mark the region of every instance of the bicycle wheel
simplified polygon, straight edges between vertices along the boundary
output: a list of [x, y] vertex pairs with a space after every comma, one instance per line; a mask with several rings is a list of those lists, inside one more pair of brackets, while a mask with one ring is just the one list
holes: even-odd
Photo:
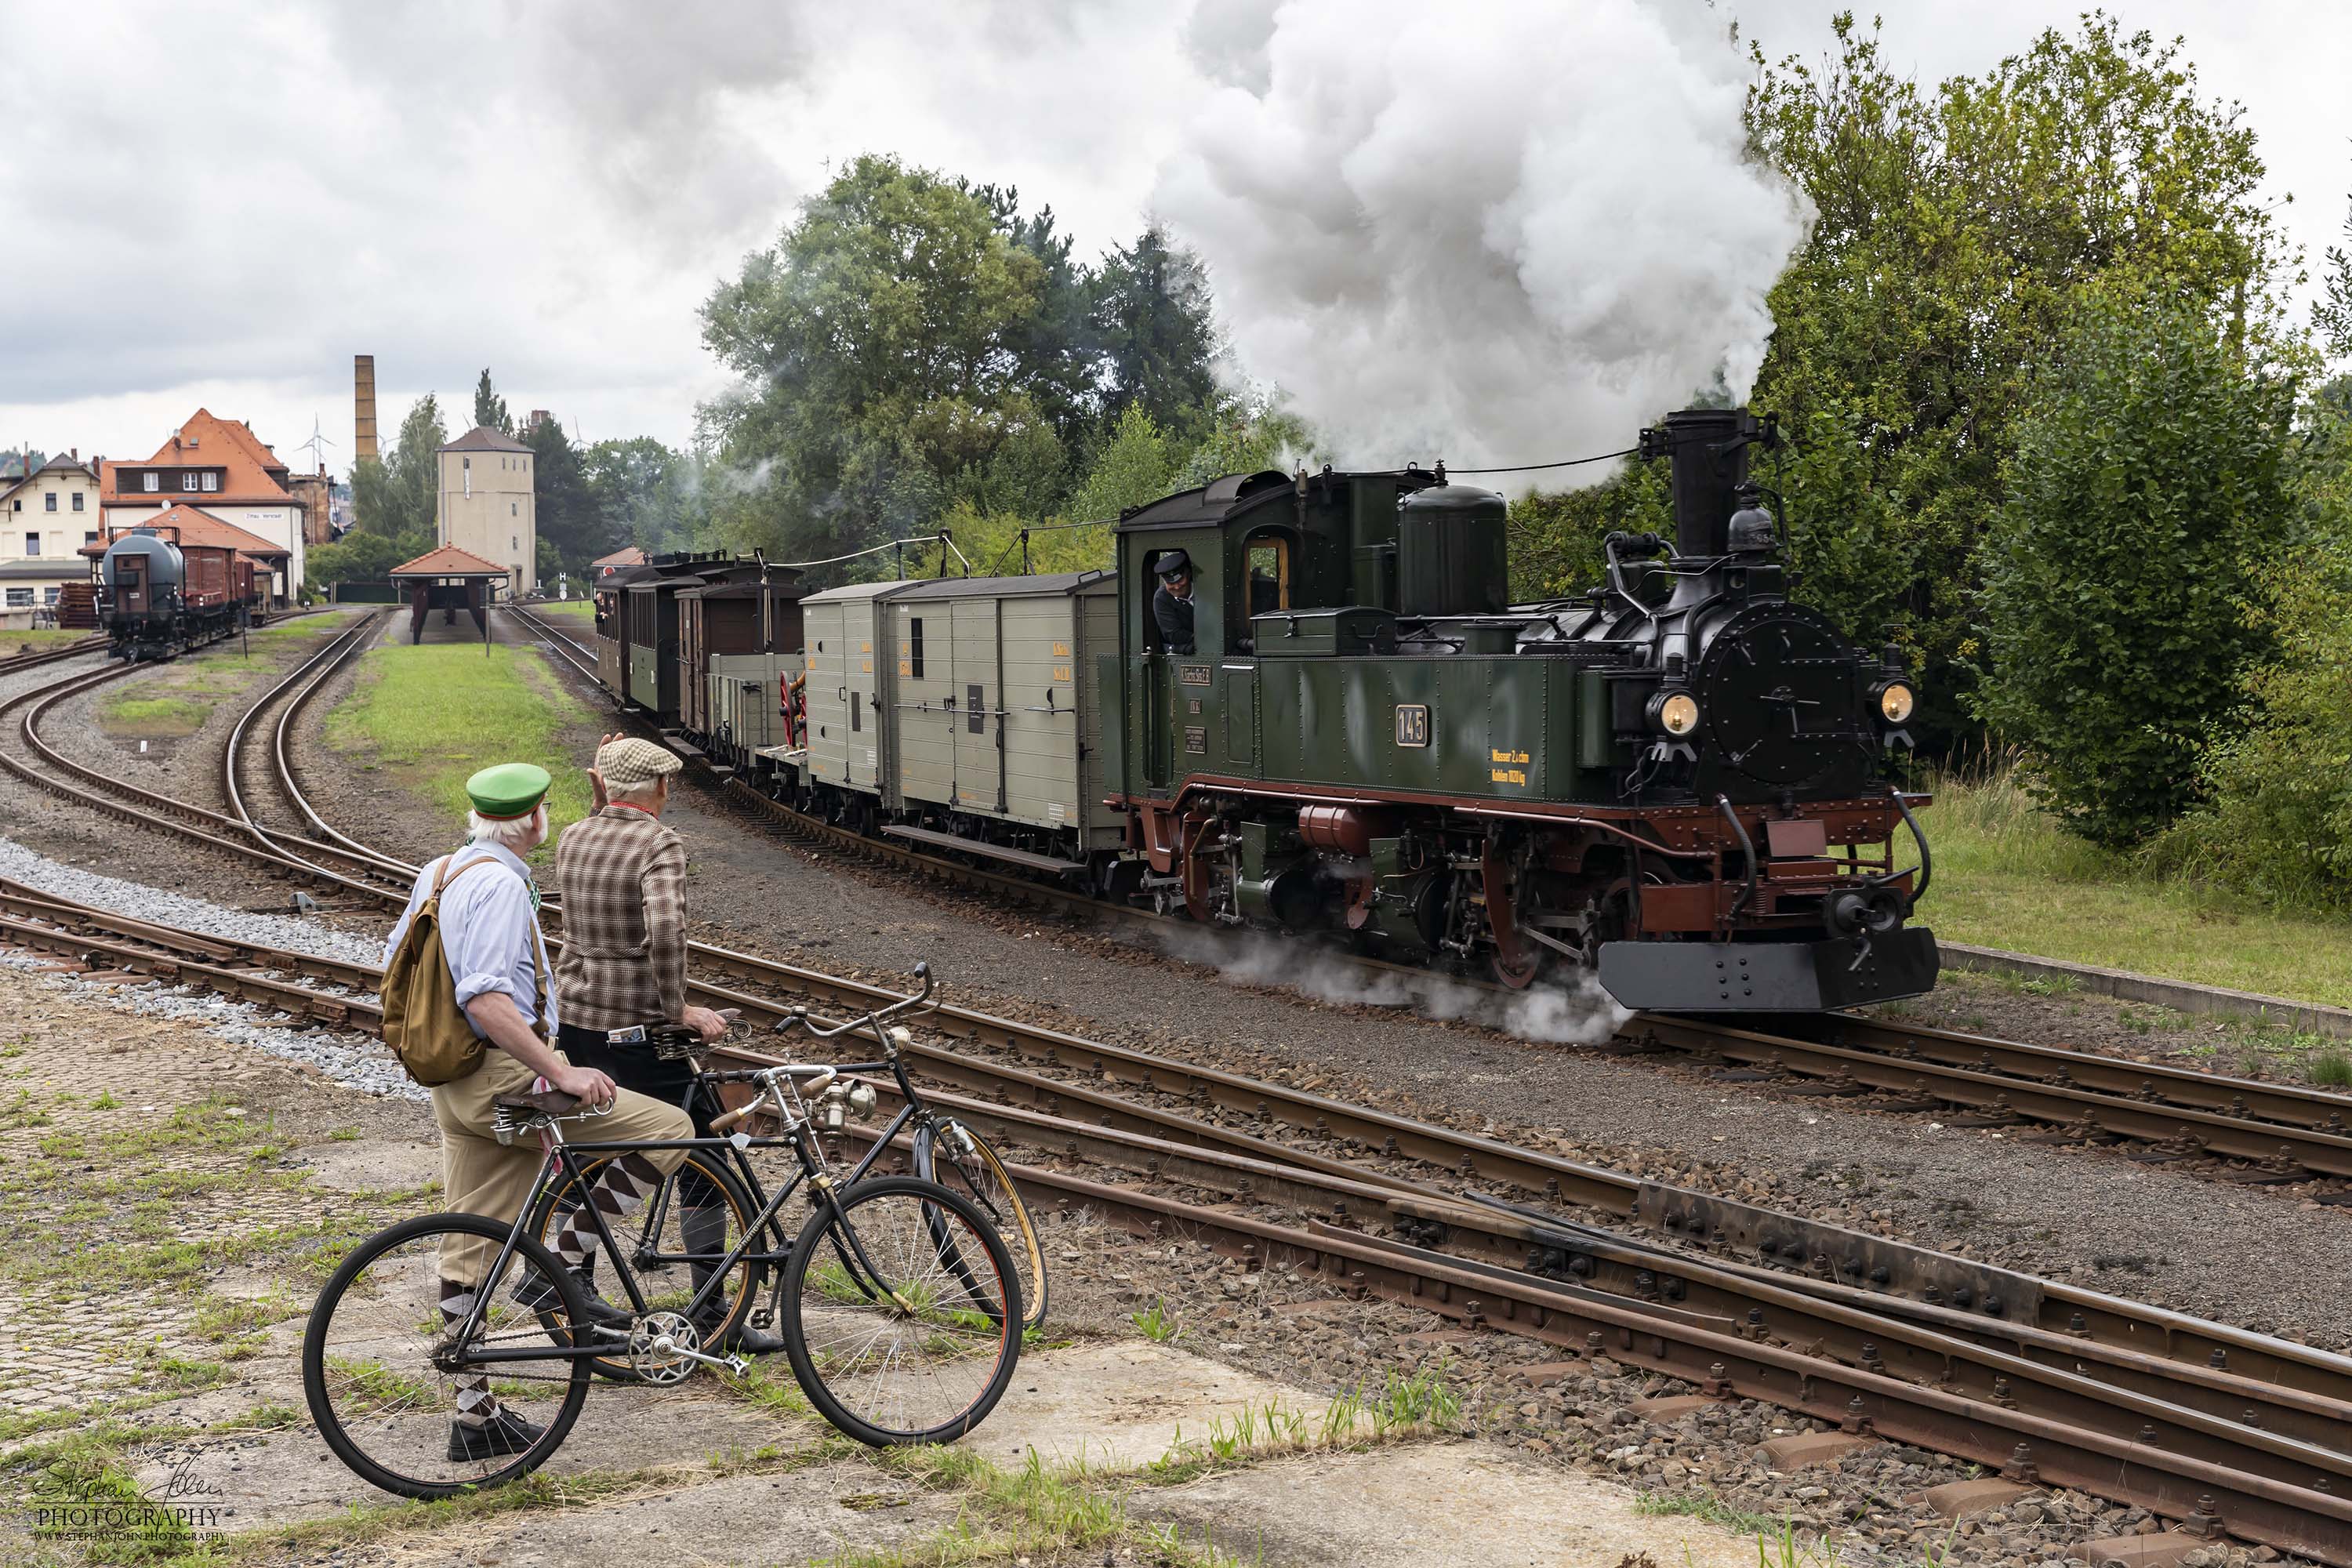
[[[525, 1235], [498, 1273], [477, 1287], [488, 1303], [476, 1337], [459, 1351], [442, 1344], [467, 1301], [443, 1282], [443, 1249], [474, 1254], [473, 1268], [488, 1270], [511, 1228], [483, 1215], [446, 1213], [414, 1218], [376, 1234], [349, 1255], [322, 1289], [310, 1314], [302, 1351], [303, 1382], [310, 1415], [330, 1448], [365, 1481], [403, 1497], [432, 1499], [510, 1481], [538, 1468], [562, 1444], [585, 1402], [589, 1374], [586, 1360], [559, 1353], [583, 1315], [583, 1300], [573, 1280], [544, 1247]], [[537, 1270], [556, 1281], [562, 1314], [537, 1312], [511, 1301], [509, 1292]], [[467, 1363], [464, 1349], [529, 1352], [521, 1359]]]
[[[817, 1410], [844, 1434], [876, 1447], [952, 1440], [971, 1431], [999, 1401], [1017, 1366], [1021, 1340], [1020, 1285], [1012, 1256], [992, 1223], [966, 1198], [934, 1183], [906, 1176], [870, 1177], [824, 1195], [797, 1239], [781, 1284], [782, 1333], [796, 1380]], [[935, 1227], [944, 1222], [952, 1232], [952, 1247], [939, 1245]]]
[[[712, 1151], [695, 1149], [641, 1207], [625, 1220], [608, 1223], [648, 1312], [669, 1311], [683, 1314], [716, 1264], [741, 1239], [759, 1212], [733, 1172]], [[696, 1323], [700, 1342], [706, 1349], [741, 1325], [755, 1306], [763, 1266], [745, 1258], [727, 1272], [716, 1308]], [[583, 1158], [579, 1179], [568, 1175], [548, 1188], [532, 1212], [526, 1233], [551, 1247], [606, 1161]], [[596, 1373], [616, 1382], [639, 1382], [625, 1355], [594, 1358], [590, 1363]], [[593, 1278], [612, 1257], [591, 1228], [588, 1268]], [[626, 1288], [612, 1283], [598, 1287], [614, 1306], [630, 1309]]]
[[[953, 1117], [938, 1123], [919, 1125], [914, 1144], [915, 1173], [966, 1196], [993, 1225], [1013, 1259], [1021, 1288], [1024, 1327], [1034, 1328], [1044, 1323], [1049, 1288], [1038, 1230], [1001, 1156], [978, 1132]], [[945, 1241], [950, 1234], [941, 1224], [939, 1239]]]

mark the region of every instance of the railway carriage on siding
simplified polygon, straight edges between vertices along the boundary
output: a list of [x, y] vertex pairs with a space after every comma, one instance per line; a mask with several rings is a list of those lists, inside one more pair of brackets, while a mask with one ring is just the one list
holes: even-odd
[[272, 544], [187, 506], [174, 506], [152, 523], [119, 535], [105, 546], [87, 545], [82, 552], [92, 558], [98, 620], [108, 634], [110, 656], [129, 659], [163, 658], [233, 634], [260, 616], [267, 602], [268, 569], [241, 545], [269, 552]]

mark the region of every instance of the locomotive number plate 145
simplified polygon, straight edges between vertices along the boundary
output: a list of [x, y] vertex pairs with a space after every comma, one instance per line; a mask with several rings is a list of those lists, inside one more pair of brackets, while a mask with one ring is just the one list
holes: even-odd
[[1395, 708], [1395, 725], [1396, 743], [1401, 747], [1427, 747], [1430, 737], [1430, 710], [1426, 704], [1401, 704]]

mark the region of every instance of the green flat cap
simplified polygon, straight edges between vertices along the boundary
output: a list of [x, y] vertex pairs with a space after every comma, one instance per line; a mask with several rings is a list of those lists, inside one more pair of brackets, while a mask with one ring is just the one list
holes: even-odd
[[468, 777], [465, 788], [476, 813], [486, 819], [507, 819], [526, 816], [541, 803], [551, 784], [551, 774], [542, 767], [525, 763], [509, 763], [488, 767]]

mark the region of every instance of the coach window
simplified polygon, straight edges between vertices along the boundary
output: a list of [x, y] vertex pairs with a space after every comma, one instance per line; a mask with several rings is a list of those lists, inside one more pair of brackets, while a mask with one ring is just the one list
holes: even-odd
[[924, 620], [919, 617], [909, 617], [908, 653], [908, 674], [911, 679], [921, 679], [925, 677]]

